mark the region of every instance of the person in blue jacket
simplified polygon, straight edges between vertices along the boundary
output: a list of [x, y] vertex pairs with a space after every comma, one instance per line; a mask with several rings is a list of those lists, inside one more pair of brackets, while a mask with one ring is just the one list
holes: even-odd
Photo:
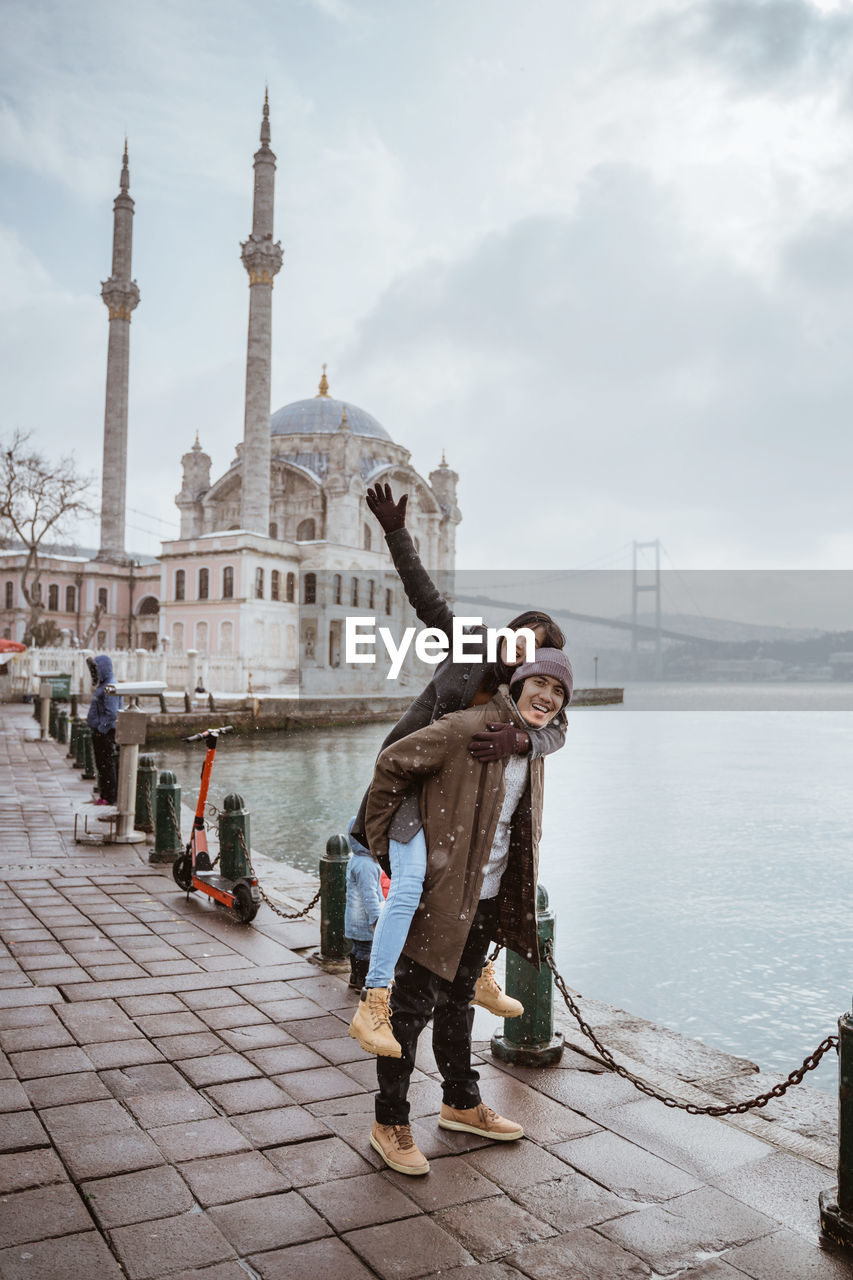
[[351, 972], [349, 986], [360, 990], [364, 983], [369, 966], [373, 936], [384, 900], [381, 888], [381, 873], [379, 865], [373, 858], [368, 848], [353, 835], [354, 818], [349, 826], [349, 840], [352, 854], [347, 867], [346, 887], [345, 936], [353, 943], [350, 956]]
[[115, 805], [117, 796], [117, 785], [114, 752], [117, 715], [120, 705], [120, 697], [106, 692], [106, 686], [114, 682], [114, 669], [110, 657], [103, 654], [86, 660], [94, 686], [86, 721], [92, 733], [93, 751], [98, 778], [99, 805]]

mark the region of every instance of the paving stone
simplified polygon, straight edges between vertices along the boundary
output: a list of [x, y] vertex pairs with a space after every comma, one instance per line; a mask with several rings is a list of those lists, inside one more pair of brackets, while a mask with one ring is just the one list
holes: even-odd
[[91, 1227], [91, 1220], [77, 1191], [69, 1182], [22, 1191], [4, 1196], [0, 1201], [0, 1239], [8, 1246], [86, 1230]]
[[716, 1187], [736, 1199], [784, 1223], [786, 1227], [816, 1242], [820, 1236], [819, 1216], [816, 1210], [819, 1193], [833, 1183], [833, 1175], [816, 1165], [783, 1152], [777, 1151], [761, 1160], [741, 1167], [712, 1179]]
[[[304, 1104], [311, 1113], [318, 1116], [351, 1115], [374, 1116], [374, 1093], [362, 1090], [355, 1093]], [[276, 1082], [287, 1088], [293, 1076], [287, 1075], [273, 1077]], [[431, 1108], [430, 1112], [434, 1119], [436, 1109]], [[416, 1118], [413, 1114], [412, 1118], [413, 1124]]]
[[529, 1280], [567, 1280], [581, 1277], [585, 1280], [645, 1280], [653, 1274], [646, 1263], [602, 1236], [594, 1229], [584, 1229], [562, 1235], [551, 1241], [528, 1246], [512, 1253], [504, 1261], [519, 1268]]
[[732, 1250], [726, 1254], [726, 1260], [741, 1274], [756, 1280], [849, 1280], [853, 1270], [849, 1252], [826, 1247], [817, 1248], [800, 1236], [787, 1230], [781, 1230], [749, 1244]]
[[272, 1081], [263, 1079], [240, 1081], [208, 1087], [207, 1093], [220, 1109], [228, 1115], [255, 1112], [281, 1107], [293, 1102], [289, 1094]]
[[304, 1043], [331, 1038], [347, 1025], [333, 1015], [324, 1014], [323, 1016], [304, 1018], [297, 1018], [285, 1017], [282, 1021], [285, 1030], [297, 1040]]
[[79, 1047], [61, 1047], [57, 1048], [21, 1052], [10, 1056], [10, 1060], [16, 1073], [21, 1080], [37, 1077], [66, 1074], [77, 1071], [92, 1071], [93, 1063]]
[[[302, 999], [300, 995], [291, 987], [287, 981], [271, 981], [269, 982], [258, 982], [248, 986], [235, 984], [234, 989], [238, 995], [253, 1004], [258, 1005], [268, 1001]], [[311, 1005], [311, 1011], [318, 1011], [317, 1016], [324, 1014], [325, 1010], [308, 1000], [306, 1004]]]
[[174, 1089], [188, 1090], [190, 1087], [184, 1078], [172, 1065], [165, 1063], [154, 1063], [101, 1072], [101, 1079], [113, 1095], [122, 1099], [131, 1096]]
[[177, 996], [169, 994], [142, 996], [134, 996], [117, 1000], [118, 1005], [132, 1018], [136, 1018], [141, 1015], [173, 1013], [183, 1011], [184, 1006]]
[[6, 1009], [43, 1004], [48, 1005], [54, 1005], [61, 1001], [62, 997], [55, 986], [32, 987], [28, 985], [22, 989], [9, 989], [0, 991], [0, 1009]]
[[49, 1145], [49, 1138], [33, 1110], [23, 1110], [18, 1112], [11, 1112], [0, 1115], [0, 1151], [17, 1151]]
[[204, 1022], [191, 1012], [185, 1010], [181, 1012], [176, 1012], [135, 1016], [135, 1024], [148, 1038], [174, 1037], [194, 1032], [206, 1032], [208, 1028]]
[[[396, 1186], [380, 1174], [371, 1173], [304, 1187], [302, 1196], [318, 1210], [338, 1234], [361, 1227], [411, 1217], [421, 1213], [422, 1209]], [[417, 1180], [405, 1177], [401, 1180], [406, 1183]]]
[[297, 1192], [290, 1191], [253, 1200], [244, 1200], [231, 1204], [210, 1209], [209, 1216], [240, 1255], [281, 1248], [287, 1245], [331, 1235], [331, 1229]]
[[482, 1091], [483, 1100], [496, 1111], [522, 1125], [527, 1137], [546, 1146], [590, 1132], [590, 1121], [539, 1092], [527, 1087], [520, 1081], [501, 1071], [500, 1076], [485, 1081]]
[[371, 1165], [339, 1138], [331, 1137], [301, 1142], [291, 1145], [268, 1149], [265, 1153], [266, 1157], [288, 1177], [292, 1186], [297, 1188], [339, 1179], [352, 1177], [370, 1172]]
[[275, 1024], [268, 1022], [264, 1024], [242, 1026], [234, 1028], [224, 1028], [218, 1032], [219, 1036], [234, 1048], [241, 1052], [283, 1045], [293, 1045], [297, 1043], [292, 1036]]
[[115, 1133], [136, 1129], [134, 1121], [125, 1108], [113, 1099], [79, 1103], [43, 1109], [40, 1118], [54, 1140], [78, 1136], [86, 1138], [108, 1133]]
[[24, 1088], [32, 1105], [39, 1109], [52, 1106], [59, 1106], [71, 1103], [93, 1101], [109, 1097], [110, 1093], [94, 1069], [84, 1072], [30, 1079], [24, 1082]]
[[169, 1273], [169, 1280], [246, 1280], [247, 1271], [238, 1261], [229, 1261], [198, 1269], [183, 1270]]
[[169, 1161], [176, 1162], [250, 1149], [250, 1144], [246, 1138], [232, 1123], [220, 1116], [209, 1119], [198, 1120], [152, 1129], [150, 1135]]
[[130, 1280], [154, 1280], [181, 1267], [200, 1267], [234, 1257], [234, 1251], [214, 1224], [205, 1214], [192, 1212], [163, 1220], [120, 1227], [111, 1232], [111, 1239]]
[[[521, 1274], [517, 1269], [502, 1262], [489, 1262], [463, 1268], [455, 1268], [432, 1273], [423, 1280], [524, 1280]], [[581, 1278], [572, 1276], [571, 1280], [581, 1280]]]
[[95, 1136], [82, 1140], [76, 1136], [69, 1138], [59, 1137], [56, 1141], [60, 1154], [76, 1181], [108, 1176], [163, 1164], [164, 1160], [158, 1148], [146, 1134], [136, 1130]]
[[36, 1004], [13, 1008], [0, 1008], [0, 1029], [4, 1030], [55, 1023], [56, 1017], [53, 1008], [50, 1004]]
[[554, 1236], [556, 1232], [550, 1225], [538, 1219], [504, 1195], [493, 1198], [455, 1206], [434, 1214], [434, 1221], [452, 1233], [474, 1257], [481, 1261], [490, 1261], [522, 1245]]
[[744, 1132], [707, 1116], [693, 1116], [679, 1110], [664, 1108], [652, 1098], [619, 1108], [615, 1108], [608, 1113], [607, 1127], [699, 1178], [708, 1178], [771, 1154], [773, 1148]]
[[251, 1256], [249, 1262], [264, 1280], [319, 1280], [326, 1277], [333, 1277], [337, 1280], [369, 1280], [374, 1275], [340, 1239], [321, 1239], [289, 1248]]
[[196, 1159], [178, 1166], [181, 1174], [203, 1207], [225, 1204], [250, 1197], [260, 1197], [289, 1190], [292, 1184], [287, 1176], [258, 1151], [243, 1151], [235, 1154], [222, 1155], [204, 1159]]
[[54, 1021], [33, 1026], [0, 1031], [0, 1045], [6, 1053], [63, 1046], [73, 1044], [73, 1038], [56, 1018]]
[[471, 1166], [466, 1159], [445, 1156], [430, 1160], [430, 1172], [428, 1177], [414, 1177], [396, 1174], [386, 1170], [384, 1175], [396, 1185], [402, 1187], [407, 1195], [424, 1210], [429, 1212], [492, 1197], [499, 1193], [499, 1187]]
[[199, 1032], [160, 1038], [154, 1041], [159, 1052], [171, 1061], [176, 1061], [215, 1054], [223, 1048], [222, 1041], [214, 1033], [205, 1030]]
[[58, 1238], [0, 1250], [0, 1274], [5, 1280], [68, 1280], [124, 1280], [124, 1276], [100, 1234], [94, 1230]]
[[180, 1000], [191, 1009], [208, 1009], [247, 1004], [242, 996], [229, 987], [214, 987], [204, 990], [181, 992]]
[[0, 1155], [0, 1195], [19, 1190], [67, 1181], [67, 1175], [55, 1152], [47, 1147], [38, 1150], [18, 1151], [11, 1154]]
[[730, 1247], [744, 1244], [775, 1231], [778, 1223], [713, 1188], [703, 1188], [662, 1205], [650, 1207], [597, 1227], [600, 1233], [649, 1262], [654, 1270], [667, 1273], [699, 1263], [710, 1253], [719, 1253]]
[[636, 1210], [637, 1204], [629, 1199], [623, 1199], [602, 1187], [592, 1180], [572, 1170], [568, 1170], [558, 1179], [528, 1187], [515, 1187], [510, 1190], [511, 1197], [533, 1214], [562, 1232], [598, 1224]]
[[328, 1065], [325, 1060], [306, 1045], [295, 1044], [287, 1046], [254, 1050], [247, 1053], [247, 1057], [265, 1073], [269, 1075], [281, 1074], [317, 1068], [323, 1068]]
[[139, 1222], [168, 1217], [188, 1211], [193, 1207], [193, 1197], [184, 1182], [175, 1170], [166, 1166], [85, 1182], [81, 1186], [81, 1191], [101, 1227], [107, 1229]]
[[701, 1185], [697, 1179], [683, 1170], [618, 1135], [602, 1130], [590, 1136], [578, 1138], [553, 1148], [554, 1152], [576, 1169], [622, 1197], [638, 1201], [664, 1201], [697, 1189]]
[[143, 1093], [130, 1096], [125, 1099], [125, 1104], [143, 1128], [152, 1129], [197, 1120], [216, 1117], [216, 1112], [207, 1100], [194, 1090], [188, 1089], [170, 1089], [156, 1093]]
[[382, 1280], [411, 1280], [432, 1271], [474, 1263], [474, 1259], [457, 1240], [430, 1217], [422, 1216], [406, 1221], [404, 1232], [394, 1223], [368, 1227], [347, 1234], [345, 1241]]
[[107, 1070], [163, 1061], [162, 1056], [157, 1048], [151, 1043], [143, 1038], [91, 1044], [86, 1045], [86, 1052], [92, 1063], [99, 1070]]
[[287, 1090], [298, 1103], [357, 1095], [366, 1091], [364, 1087], [336, 1067], [328, 1066], [305, 1071], [288, 1072], [287, 1077]]
[[562, 1177], [569, 1171], [565, 1163], [526, 1139], [520, 1141], [495, 1143], [469, 1154], [466, 1158], [469, 1164], [502, 1189], [511, 1190]]
[[24, 1110], [30, 1106], [28, 1096], [19, 1082], [13, 1079], [2, 1079], [0, 1083], [0, 1113]]
[[355, 1039], [345, 1033], [344, 1035], [311, 1042], [311, 1048], [335, 1065], [357, 1062], [375, 1064], [375, 1058], [364, 1051]]
[[299, 1106], [290, 1106], [283, 1108], [269, 1109], [254, 1115], [235, 1115], [232, 1122], [256, 1147], [267, 1147], [296, 1142], [300, 1143], [309, 1139], [328, 1136], [329, 1130], [324, 1123]]
[[200, 972], [198, 965], [189, 960], [183, 959], [179, 960], [154, 960], [146, 961], [142, 966], [149, 975], [153, 976], [186, 975]]
[[201, 1010], [198, 1016], [207, 1026], [214, 1030], [246, 1027], [256, 1025], [271, 1025], [269, 1020], [263, 1012], [254, 1006], [245, 1003], [241, 1004]]
[[259, 1077], [262, 1073], [255, 1064], [241, 1055], [231, 1052], [223, 1052], [206, 1057], [183, 1059], [177, 1063], [181, 1071], [196, 1087], [200, 1087], [237, 1080]]

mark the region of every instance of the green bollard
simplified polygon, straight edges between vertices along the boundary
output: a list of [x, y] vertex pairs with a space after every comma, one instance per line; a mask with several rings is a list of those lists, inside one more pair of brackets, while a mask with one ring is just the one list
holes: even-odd
[[56, 732], [57, 741], [61, 744], [67, 744], [69, 733], [69, 724], [67, 712], [64, 709], [59, 711], [57, 715]]
[[48, 733], [51, 738], [56, 739], [57, 735], [57, 704], [55, 699], [51, 696], [49, 708]]
[[249, 858], [251, 846], [250, 841], [250, 814], [245, 808], [243, 798], [238, 794], [230, 794], [223, 800], [223, 810], [219, 813], [218, 824], [221, 874], [226, 878], [233, 881], [243, 878], [254, 878], [254, 873]]
[[93, 746], [91, 729], [87, 726], [83, 736], [84, 760], [84, 766], [82, 776], [84, 780], [94, 780], [96, 776]]
[[853, 1246], [853, 1013], [844, 1013], [839, 1020], [839, 1130], [838, 1187], [820, 1193], [819, 1202], [821, 1231], [836, 1243], [845, 1246]]
[[144, 754], [139, 757], [138, 763], [135, 806], [134, 829], [150, 833], [154, 831], [155, 823], [157, 771], [154, 755]]
[[84, 739], [86, 734], [90, 732], [85, 721], [82, 719], [79, 723], [75, 743], [75, 768], [82, 770], [85, 765], [85, 752]]
[[65, 758], [73, 760], [76, 758], [76, 742], [79, 726], [79, 722], [76, 717], [72, 717], [69, 723], [68, 750]]
[[[506, 976], [506, 993], [522, 1002], [525, 1012], [520, 1018], [505, 1019], [503, 1033], [492, 1035], [491, 1052], [497, 1058], [517, 1065], [530, 1066], [546, 1066], [555, 1064], [561, 1059], [564, 1046], [563, 1032], [554, 1032], [553, 1001], [553, 976], [549, 967], [543, 962], [539, 970], [513, 952], [507, 951]], [[537, 926], [540, 957], [544, 957], [546, 943], [553, 950], [555, 919], [550, 909], [547, 891], [540, 882], [537, 892]]]
[[37, 694], [33, 694], [33, 703], [34, 707], [33, 716], [36, 722], [40, 722], [41, 708], [41, 697]]
[[345, 936], [346, 885], [347, 867], [351, 855], [346, 835], [332, 835], [327, 842], [325, 855], [319, 859], [321, 923], [321, 939], [318, 957], [320, 961], [344, 962], [349, 955], [350, 945]]
[[174, 772], [165, 770], [160, 773], [156, 789], [155, 806], [155, 847], [149, 851], [149, 863], [172, 863], [176, 856], [183, 851], [180, 827], [181, 789]]

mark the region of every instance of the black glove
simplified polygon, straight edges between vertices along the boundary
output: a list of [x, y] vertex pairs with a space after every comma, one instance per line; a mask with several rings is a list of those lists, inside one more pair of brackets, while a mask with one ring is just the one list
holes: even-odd
[[503, 722], [488, 724], [486, 730], [473, 736], [469, 745], [469, 751], [480, 762], [500, 761], [517, 753], [524, 754], [529, 750], [530, 742], [528, 735], [522, 730], [516, 729], [513, 725]]
[[406, 523], [405, 517], [408, 498], [408, 494], [404, 494], [398, 503], [394, 502], [393, 496], [390, 485], [378, 483], [374, 488], [367, 490], [366, 501], [369, 508], [386, 534], [404, 528]]

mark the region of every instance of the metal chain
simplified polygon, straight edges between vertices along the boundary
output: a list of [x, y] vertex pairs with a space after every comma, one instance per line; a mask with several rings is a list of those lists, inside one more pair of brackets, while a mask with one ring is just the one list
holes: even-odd
[[[271, 900], [262, 887], [258, 884], [259, 893], [263, 902], [279, 917], [286, 920], [294, 920], [304, 917], [319, 902], [321, 895], [320, 887], [310, 902], [300, 911], [292, 913], [287, 913], [280, 908]], [[246, 860], [250, 865], [250, 857], [243, 831], [238, 827], [236, 831], [236, 836]]]
[[800, 1067], [793, 1070], [784, 1081], [777, 1084], [763, 1094], [749, 1100], [726, 1105], [714, 1105], [700, 1106], [677, 1099], [662, 1093], [618, 1063], [608, 1049], [602, 1044], [586, 1021], [555, 965], [550, 944], [546, 944], [543, 950], [544, 958], [553, 975], [555, 984], [584, 1035], [590, 1040], [605, 1063], [612, 1071], [628, 1081], [641, 1092], [661, 1102], [668, 1107], [682, 1110], [692, 1115], [706, 1115], [718, 1117], [735, 1114], [744, 1114], [752, 1109], [764, 1107], [775, 1098], [781, 1098], [792, 1085], [800, 1084], [806, 1074], [817, 1067], [825, 1054], [832, 1048], [838, 1049], [839, 1038], [835, 1035], [827, 1036], [811, 1055], [807, 1056]]

